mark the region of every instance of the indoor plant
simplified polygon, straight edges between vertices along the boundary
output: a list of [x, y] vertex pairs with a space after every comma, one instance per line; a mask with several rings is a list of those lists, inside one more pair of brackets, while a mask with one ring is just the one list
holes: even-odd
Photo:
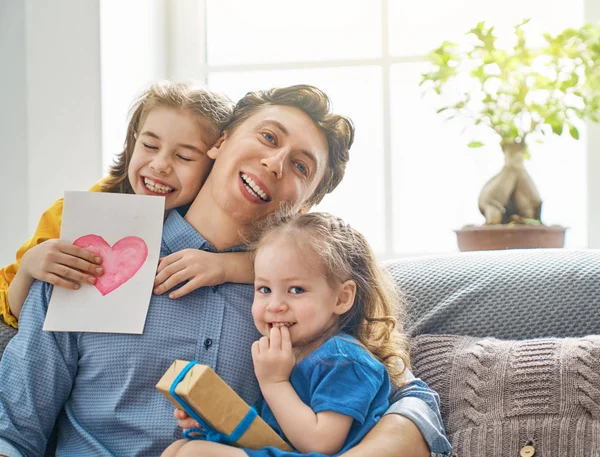
[[[528, 44], [524, 30], [528, 20], [514, 27], [514, 44], [508, 48], [499, 47], [494, 29], [482, 22], [468, 32], [465, 44], [445, 42], [427, 56], [432, 65], [430, 71], [424, 74], [421, 83], [428, 92], [434, 91], [444, 103], [437, 112], [447, 118], [462, 117], [472, 121], [475, 136], [481, 132], [480, 127], [494, 131], [505, 157], [505, 164], [502, 170], [484, 185], [479, 197], [479, 208], [485, 219], [485, 227], [470, 227], [457, 231], [459, 246], [463, 250], [517, 247], [560, 247], [564, 242], [564, 227], [545, 227], [541, 221], [541, 200], [534, 183], [524, 167], [524, 160], [530, 155], [528, 146], [533, 141], [541, 143], [546, 135], [567, 133], [579, 140], [578, 126], [583, 120], [600, 121], [600, 26], [587, 24], [578, 29], [569, 28], [554, 36], [546, 33], [544, 46], [536, 48]], [[466, 237], [484, 241], [486, 246], [466, 245]], [[482, 146], [484, 142], [475, 139], [468, 146], [474, 148]], [[494, 235], [500, 235], [501, 240], [494, 242]], [[519, 239], [522, 233], [530, 241]]]

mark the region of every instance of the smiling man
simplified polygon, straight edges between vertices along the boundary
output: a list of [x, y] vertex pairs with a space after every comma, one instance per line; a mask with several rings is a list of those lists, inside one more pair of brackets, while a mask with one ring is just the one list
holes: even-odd
[[[259, 336], [251, 316], [253, 286], [227, 283], [217, 287], [203, 287], [177, 300], [170, 300], [167, 295], [153, 295], [143, 335], [76, 333], [48, 333], [41, 330], [52, 286], [38, 281], [33, 285], [20, 317], [20, 329], [5, 351], [0, 368], [0, 456], [42, 455], [55, 423], [58, 431], [57, 455], [132, 456], [158, 455], [182, 433], [173, 417], [173, 407], [153, 386], [175, 359], [196, 360], [211, 367], [251, 405], [259, 401], [259, 389], [252, 370], [251, 345]], [[176, 211], [171, 212], [164, 225], [161, 257], [185, 249], [201, 249], [209, 251], [242, 251], [242, 234], [284, 204], [298, 211], [308, 209], [336, 187], [343, 177], [354, 132], [351, 122], [344, 117], [330, 113], [328, 96], [308, 85], [286, 88], [248, 94], [237, 105], [230, 123], [216, 144], [207, 154], [216, 160], [209, 177], [184, 218]], [[446, 451], [436, 395], [421, 385], [411, 382], [394, 396], [401, 399], [391, 408], [398, 413], [385, 416], [359, 446], [352, 450], [356, 456], [381, 455], [425, 456]]]

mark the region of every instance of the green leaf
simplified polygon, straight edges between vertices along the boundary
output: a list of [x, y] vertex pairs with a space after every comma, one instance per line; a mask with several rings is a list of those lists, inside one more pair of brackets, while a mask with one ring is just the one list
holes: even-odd
[[470, 148], [478, 148], [483, 146], [485, 145], [481, 142], [477, 141], [473, 141], [468, 144], [469, 149]]
[[578, 130], [575, 126], [571, 126], [569, 131], [572, 138], [576, 139], [574, 140], [579, 140], [580, 135]]
[[563, 124], [561, 123], [552, 123], [551, 126], [553, 133], [559, 136], [562, 135], [563, 131]]
[[[557, 34], [544, 34], [546, 44], [541, 48], [532, 46], [527, 42], [525, 31], [528, 22], [526, 18], [513, 29], [514, 47], [499, 50], [496, 45], [497, 37], [493, 27], [480, 22], [468, 32], [477, 41], [465, 50], [459, 44], [445, 41], [427, 57], [431, 70], [423, 75], [420, 84], [427, 93], [441, 95], [448, 85], [467, 77], [473, 84], [473, 90], [466, 90], [459, 94], [458, 101], [440, 103], [438, 113], [449, 112], [442, 117], [465, 117], [486, 125], [505, 139], [521, 140], [532, 130], [523, 121], [529, 113], [532, 125], [544, 135], [556, 134], [561, 136], [567, 128], [572, 138], [579, 138], [580, 133], [570, 122], [575, 118], [600, 122], [600, 25], [586, 25], [576, 29], [568, 28]], [[473, 141], [468, 147], [482, 147], [482, 143]], [[469, 96], [480, 102], [472, 107], [469, 101]]]
[[537, 219], [529, 218], [524, 218], [524, 221], [525, 225], [542, 225], [541, 221]]
[[448, 109], [450, 108], [448, 107], [444, 107], [439, 109], [436, 111], [436, 114], [439, 114], [447, 110]]
[[525, 18], [522, 22], [518, 24], [515, 28], [520, 28], [527, 24], [531, 21], [531, 18]]

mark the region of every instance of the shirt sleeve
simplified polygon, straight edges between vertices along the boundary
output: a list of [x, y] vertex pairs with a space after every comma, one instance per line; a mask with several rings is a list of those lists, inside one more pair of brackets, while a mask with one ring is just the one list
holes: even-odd
[[[362, 424], [365, 420], [370, 407], [384, 382], [384, 368], [378, 371], [374, 367], [365, 365], [354, 360], [334, 357], [326, 359], [316, 365], [311, 380], [311, 409], [316, 413], [324, 411], [331, 411], [351, 417]], [[386, 399], [389, 391], [383, 395]], [[386, 405], [379, 414], [382, 414]]]
[[[52, 239], [59, 238], [62, 218], [63, 204], [62, 198], [57, 201], [43, 213], [40, 219], [34, 235], [21, 246], [17, 252], [15, 262], [0, 269], [0, 314], [5, 323], [17, 329], [18, 323], [17, 318], [11, 313], [8, 301], [8, 289], [18, 270], [24, 254], [32, 248], [47, 240]], [[89, 191], [92, 192], [100, 192], [103, 179], [94, 185]]]
[[57, 418], [70, 394], [77, 369], [78, 354], [76, 334], [65, 332], [47, 332], [42, 330], [52, 287], [46, 283], [35, 281], [21, 312], [20, 329], [7, 346], [0, 364], [0, 443], [0, 450], [9, 456], [30, 455], [44, 455], [47, 443]]
[[429, 388], [426, 383], [407, 372], [406, 375], [407, 383], [401, 388], [392, 393], [389, 401], [394, 402], [387, 411], [386, 414], [399, 414], [406, 417], [414, 423], [419, 429], [429, 447], [433, 456], [449, 456], [452, 448], [446, 436], [443, 421], [441, 416], [439, 398], [438, 394]]

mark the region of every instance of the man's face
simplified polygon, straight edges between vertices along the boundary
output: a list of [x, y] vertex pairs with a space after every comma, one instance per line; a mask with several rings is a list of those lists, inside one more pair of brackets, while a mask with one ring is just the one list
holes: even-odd
[[296, 211], [300, 209], [313, 193], [323, 177], [328, 165], [328, 143], [325, 135], [313, 121], [301, 109], [280, 105], [262, 107], [237, 127], [233, 132], [227, 132], [207, 154], [216, 161], [206, 185], [211, 187], [212, 196], [222, 208], [240, 222], [250, 222], [258, 220], [280, 208], [283, 203], [289, 203]]

